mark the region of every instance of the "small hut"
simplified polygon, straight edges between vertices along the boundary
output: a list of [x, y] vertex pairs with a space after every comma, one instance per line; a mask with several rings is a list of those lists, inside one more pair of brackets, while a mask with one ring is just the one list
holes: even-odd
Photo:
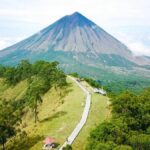
[[55, 148], [55, 139], [50, 137], [47, 137], [44, 141], [44, 143], [43, 150], [51, 150], [54, 146]]
[[96, 93], [103, 94], [101, 95], [106, 95], [107, 94], [106, 91], [105, 91], [102, 89], [95, 88], [92, 90]]

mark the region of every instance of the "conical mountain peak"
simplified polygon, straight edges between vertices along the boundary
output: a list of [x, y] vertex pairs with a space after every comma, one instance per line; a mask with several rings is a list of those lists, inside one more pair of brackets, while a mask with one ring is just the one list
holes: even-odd
[[94, 23], [80, 13], [78, 12], [74, 12], [73, 14], [65, 16], [58, 21], [59, 24], [61, 21], [61, 24], [65, 23], [63, 24], [68, 25], [72, 27], [81, 26], [86, 26], [84, 25], [89, 26], [96, 25]]
[[75, 12], [69, 16], [80, 16], [78, 17], [83, 16], [82, 14], [78, 12]]
[[78, 53], [82, 52], [83, 53], [96, 55], [103, 54], [115, 54], [123, 56], [127, 56], [130, 55], [130, 52], [125, 45], [124, 45], [109, 34], [90, 20], [78, 12], [74, 12], [73, 14], [65, 16], [46, 28], [42, 30], [36, 34], [21, 42], [14, 45], [14, 46], [7, 48], [10, 50], [22, 50], [34, 52], [37, 51], [50, 51], [48, 50], [61, 51]]
[[84, 19], [82, 18], [87, 19], [87, 18], [80, 13], [79, 12], [75, 12], [72, 14], [68, 16], [72, 19], [76, 18], [77, 19]]

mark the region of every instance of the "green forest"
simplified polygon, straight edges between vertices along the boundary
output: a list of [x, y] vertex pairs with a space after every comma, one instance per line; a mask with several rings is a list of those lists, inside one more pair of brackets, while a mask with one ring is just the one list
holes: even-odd
[[150, 148], [150, 88], [149, 88], [147, 89], [146, 89], [142, 92], [140, 94], [136, 95], [130, 92], [124, 92], [121, 94], [111, 99], [112, 114], [112, 118], [110, 121], [106, 121], [101, 124], [98, 125], [91, 133], [88, 140], [88, 144], [86, 148], [88, 150], [149, 150]]

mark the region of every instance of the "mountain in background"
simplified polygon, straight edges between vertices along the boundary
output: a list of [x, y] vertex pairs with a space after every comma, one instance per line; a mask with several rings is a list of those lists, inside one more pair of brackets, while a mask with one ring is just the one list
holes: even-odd
[[0, 51], [0, 63], [6, 65], [16, 65], [20, 60], [24, 59], [28, 59], [33, 62], [33, 61], [42, 59], [49, 61], [59, 61], [62, 68], [67, 72], [77, 72], [82, 75], [92, 77], [98, 80], [98, 79], [109, 82], [110, 81], [116, 81], [123, 76], [127, 76], [129, 75], [136, 74], [140, 76], [143, 75], [147, 78], [150, 74], [149, 69], [150, 59], [147, 57], [135, 57], [129, 49], [125, 45], [115, 38], [109, 34], [97, 25], [79, 13], [76, 12], [71, 15], [65, 16], [51, 25], [28, 38], [12, 46]]

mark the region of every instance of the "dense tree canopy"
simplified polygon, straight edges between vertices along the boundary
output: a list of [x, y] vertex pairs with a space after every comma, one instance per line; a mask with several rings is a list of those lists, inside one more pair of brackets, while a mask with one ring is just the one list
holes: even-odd
[[105, 149], [112, 150], [117, 150], [121, 149], [126, 150], [133, 150], [131, 149], [140, 150], [149, 150], [150, 148], [150, 89], [146, 89], [145, 91], [138, 95], [129, 92], [125, 92], [115, 98], [112, 99], [112, 108], [113, 116], [111, 120], [103, 123], [97, 126], [91, 133], [89, 138], [89, 142], [87, 146], [87, 150], [98, 150]]
[[30, 81], [31, 77], [36, 76], [34, 75], [39, 76], [43, 78], [49, 86], [55, 84], [58, 86], [64, 86], [66, 83], [66, 79], [65, 81], [66, 76], [63, 71], [60, 70], [58, 66], [59, 63], [57, 62], [51, 62], [53, 63], [42, 61], [38, 61], [33, 64], [32, 64], [27, 60], [23, 60], [15, 67], [0, 66], [0, 77], [1, 77], [5, 78], [7, 83], [11, 85], [15, 85], [16, 84], [22, 80], [27, 79]]

